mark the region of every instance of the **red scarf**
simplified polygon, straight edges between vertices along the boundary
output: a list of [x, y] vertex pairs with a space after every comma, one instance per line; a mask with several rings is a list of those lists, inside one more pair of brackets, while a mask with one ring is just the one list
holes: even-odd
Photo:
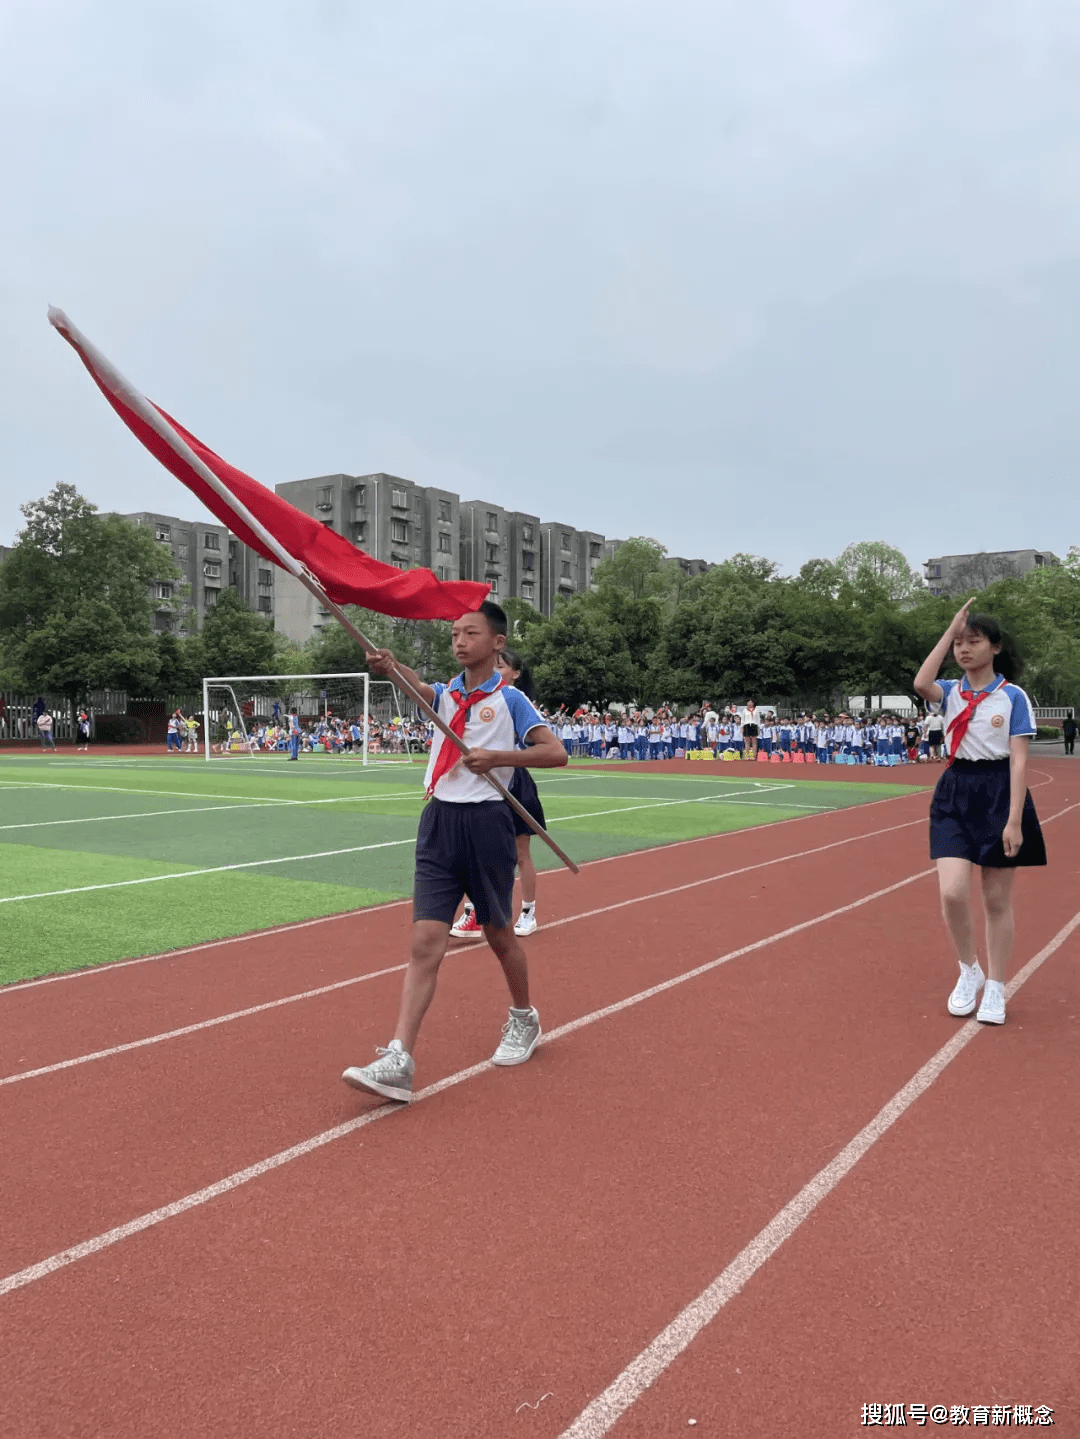
[[[449, 722], [449, 729], [460, 738], [464, 738], [468, 710], [476, 703], [495, 694], [504, 682], [500, 676], [499, 683], [491, 690], [478, 688], [467, 694], [450, 688], [449, 693], [458, 707]], [[431, 779], [426, 791], [426, 797], [430, 798], [439, 780], [453, 769], [462, 756], [460, 750], [444, 736], [433, 766]]]
[[966, 734], [977, 706], [1008, 681], [1003, 678], [977, 694], [964, 688], [964, 681], [960, 682], [959, 696], [966, 701], [965, 707], [950, 721], [946, 733], [946, 740], [949, 753], [946, 769], [951, 765]]

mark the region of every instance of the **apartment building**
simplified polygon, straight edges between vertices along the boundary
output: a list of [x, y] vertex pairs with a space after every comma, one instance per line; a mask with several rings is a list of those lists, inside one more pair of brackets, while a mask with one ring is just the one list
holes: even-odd
[[131, 523], [147, 527], [181, 572], [181, 578], [156, 580], [150, 589], [154, 606], [154, 630], [190, 634], [201, 628], [207, 614], [215, 607], [224, 586], [234, 587], [248, 606], [274, 622], [274, 568], [234, 537], [224, 526], [146, 512], [123, 515]]
[[[402, 477], [379, 472], [363, 475], [332, 474], [278, 484], [276, 491], [288, 502], [340, 534], [376, 560], [404, 569], [419, 565], [429, 568], [442, 580], [459, 579], [459, 498], [455, 493], [435, 487], [424, 487]], [[293, 576], [279, 572], [276, 601], [277, 629], [300, 644], [320, 631], [330, 614]]]
[[459, 512], [459, 550], [461, 578], [485, 582], [491, 585], [491, 597], [500, 602], [510, 597], [520, 598], [539, 606], [540, 532], [540, 517], [520, 512], [512, 512], [485, 500], [462, 501]]
[[541, 610], [544, 615], [550, 615], [558, 599], [590, 588], [594, 585], [596, 567], [605, 557], [605, 537], [595, 532], [580, 531], [568, 525], [548, 522], [540, 525], [541, 577]]
[[1024, 549], [1018, 550], [948, 555], [930, 559], [924, 562], [924, 578], [927, 586], [935, 596], [957, 593], [984, 587], [1001, 579], [1021, 576], [1037, 568], [1061, 565], [1060, 559], [1052, 552]]

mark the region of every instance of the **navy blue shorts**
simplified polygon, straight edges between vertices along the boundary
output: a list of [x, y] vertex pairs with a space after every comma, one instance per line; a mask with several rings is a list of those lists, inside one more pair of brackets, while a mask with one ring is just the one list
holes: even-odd
[[510, 923], [513, 885], [517, 857], [512, 808], [501, 799], [476, 803], [448, 803], [434, 798], [427, 802], [421, 816], [416, 842], [413, 920], [436, 920], [451, 925], [462, 898], [466, 895], [474, 904], [479, 923], [502, 928]]
[[979, 761], [958, 759], [942, 773], [935, 789], [930, 810], [930, 857], [934, 860], [946, 857], [957, 857], [984, 868], [1005, 868], [1043, 866], [1047, 863], [1045, 844], [1030, 792], [1026, 795], [1021, 820], [1023, 841], [1019, 852], [1013, 859], [1005, 856], [1002, 839], [1010, 808], [1010, 763], [1007, 759]]
[[[534, 779], [525, 767], [518, 767], [513, 770], [511, 782], [508, 787], [510, 793], [539, 824], [546, 829], [546, 821], [542, 805]], [[511, 810], [516, 836], [525, 835], [531, 836], [533, 832], [517, 813]]]

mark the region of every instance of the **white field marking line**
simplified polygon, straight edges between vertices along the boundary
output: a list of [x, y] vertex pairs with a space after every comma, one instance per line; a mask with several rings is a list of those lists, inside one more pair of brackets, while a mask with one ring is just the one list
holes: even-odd
[[[18, 784], [0, 780], [0, 794], [5, 790], [32, 790], [40, 792], [54, 790], [72, 790], [85, 793], [108, 792], [127, 794], [145, 794], [181, 800], [210, 798], [230, 800], [237, 804], [288, 807], [327, 803], [337, 803], [356, 798], [367, 798], [368, 796], [351, 795], [315, 800], [281, 799], [256, 796], [230, 795], [210, 792], [190, 795], [175, 791], [96, 785], [80, 785], [49, 782]], [[410, 794], [423, 792], [410, 790], [400, 793]], [[369, 796], [377, 799], [383, 796]]]
[[[690, 1303], [561, 1434], [559, 1439], [601, 1439], [733, 1298], [740, 1293], [750, 1279], [833, 1191], [847, 1175], [979, 1033], [980, 1025], [971, 1018], [879, 1111], [859, 1133], [795, 1195], [699, 1296]], [[1080, 928], [1079, 912], [1021, 969], [1005, 989], [1008, 999]]]
[[[643, 804], [623, 805], [607, 810], [576, 815], [549, 816], [548, 823], [565, 822], [637, 811], [693, 804], [714, 803], [733, 798], [741, 794], [763, 794], [771, 791], [752, 790], [754, 791], [736, 791], [734, 795], [719, 796], [711, 795], [696, 797], [688, 799], [664, 801], [658, 800]], [[785, 789], [789, 786], [777, 786], [776, 789]]]
[[[222, 805], [110, 815], [101, 815], [0, 825], [0, 832], [42, 827], [168, 816], [181, 816], [223, 811], [238, 813], [257, 808], [268, 807], [280, 807], [279, 802], [253, 801]], [[419, 796], [416, 791], [401, 791], [383, 795], [371, 795], [338, 797], [327, 799], [286, 801], [280, 802], [293, 807], [354, 802], [378, 801], [408, 797]]]
[[[283, 856], [192, 870], [176, 871], [160, 875], [4, 897], [0, 897], [0, 904], [18, 902], [162, 882], [286, 863], [298, 862], [383, 849], [416, 843], [415, 836], [410, 838], [292, 856]], [[615, 809], [570, 816], [551, 816], [548, 823], [585, 819], [636, 810], [687, 804], [702, 803], [701, 799], [662, 801], [651, 804], [619, 807]]]
[[272, 865], [311, 860], [414, 844], [415, 837], [295, 856], [282, 856], [201, 869], [173, 872], [160, 875], [14, 896], [0, 897], [0, 904], [25, 901], [80, 893], [100, 891], [145, 884], [198, 877], [214, 873], [220, 873]]
[[[98, 1253], [134, 1235], [217, 1198], [387, 1116], [403, 1106], [388, 1104], [367, 1112], [253, 1164], [199, 1190], [0, 1279], [0, 1297], [31, 1284], [75, 1262]], [[543, 1036], [540, 1044], [549, 1044], [713, 971], [727, 963], [853, 911], [934, 873], [928, 868], [855, 901], [747, 945], [633, 995], [561, 1025]], [[490, 1059], [460, 1070], [414, 1094], [412, 1104], [432, 1097], [495, 1068]]]
[[[0, 1087], [55, 1072], [183, 1036], [289, 1004], [303, 1001], [374, 978], [402, 971], [405, 965], [367, 973], [315, 989], [283, 997], [238, 1011], [50, 1065], [0, 1078]], [[773, 858], [657, 891], [638, 895], [631, 898], [551, 921], [540, 926], [539, 930], [547, 930], [610, 913], [641, 903], [650, 902], [795, 859], [806, 857], [851, 842], [845, 839], [809, 850]], [[923, 823], [918, 820], [873, 833], [881, 834]], [[452, 953], [465, 954], [473, 951], [457, 949]]]
[[[410, 897], [356, 909], [337, 911], [331, 914], [268, 929], [254, 931], [155, 954], [111, 962], [93, 967], [0, 986], [0, 997], [51, 984], [108, 974], [134, 966], [169, 959], [224, 946], [248, 942], [322, 924], [358, 917], [412, 904]], [[746, 832], [733, 830], [637, 849], [585, 862], [586, 867], [610, 864], [717, 840], [730, 840]], [[919, 791], [892, 796], [853, 807], [848, 811], [829, 811], [833, 813], [859, 812], [872, 807], [914, 797]], [[853, 836], [835, 843], [847, 843], [909, 827], [926, 821], [918, 820]], [[755, 828], [762, 831], [806, 821], [820, 816], [816, 813], [772, 822]], [[562, 867], [544, 872], [546, 879], [566, 872]], [[778, 859], [794, 858], [813, 851], [804, 851]]]

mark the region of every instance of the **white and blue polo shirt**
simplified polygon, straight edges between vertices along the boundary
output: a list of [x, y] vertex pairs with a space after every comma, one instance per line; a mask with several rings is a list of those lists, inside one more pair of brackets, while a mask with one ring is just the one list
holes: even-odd
[[[512, 750], [524, 744], [527, 734], [539, 726], [549, 727], [521, 690], [500, 683], [500, 675], [496, 672], [478, 688], [490, 694], [490, 699], [479, 700], [467, 710], [464, 740], [469, 748]], [[451, 803], [479, 803], [499, 799], [486, 777], [474, 774], [458, 762], [435, 786], [434, 798]], [[463, 672], [447, 684], [433, 684], [432, 708], [448, 725], [459, 708], [450, 691], [466, 693]], [[424, 787], [430, 786], [436, 760], [443, 744], [450, 742], [440, 730], [435, 730]], [[514, 774], [513, 767], [499, 767], [489, 772], [505, 786], [509, 786]]]
[[[975, 708], [965, 736], [953, 758], [972, 760], [1008, 759], [1010, 751], [1010, 739], [1014, 736], [1034, 736], [1037, 731], [1030, 699], [1022, 688], [1004, 681], [1002, 676], [997, 675], [987, 688], [994, 691]], [[952, 721], [966, 707], [966, 700], [960, 695], [961, 680], [943, 679], [937, 682], [944, 693], [941, 708], [947, 730]]]

